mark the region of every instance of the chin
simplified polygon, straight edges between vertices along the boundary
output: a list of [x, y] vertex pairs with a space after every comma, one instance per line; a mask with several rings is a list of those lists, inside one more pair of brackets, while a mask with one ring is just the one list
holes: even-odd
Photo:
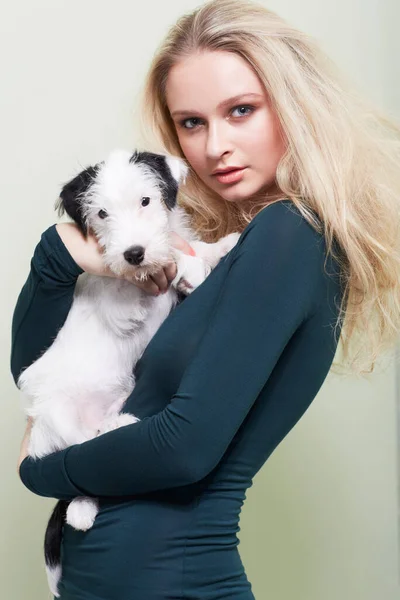
[[238, 202], [247, 200], [256, 193], [252, 190], [241, 188], [239, 184], [230, 188], [220, 190], [216, 190], [219, 195], [227, 201], [232, 202]]

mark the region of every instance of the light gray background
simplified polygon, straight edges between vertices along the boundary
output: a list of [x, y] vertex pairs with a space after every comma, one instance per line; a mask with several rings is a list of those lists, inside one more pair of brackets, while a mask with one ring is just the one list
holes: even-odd
[[[27, 277], [31, 256], [42, 231], [57, 220], [52, 207], [62, 184], [84, 166], [103, 158], [113, 147], [133, 148], [137, 139], [133, 114], [137, 92], [155, 48], [168, 27], [181, 13], [197, 6], [200, 2], [177, 0], [148, 2], [76, 0], [19, 0], [0, 3], [1, 206], [2, 212], [1, 254], [3, 266], [1, 305], [1, 384], [2, 388], [1, 449], [2, 493], [1, 497], [0, 596], [8, 600], [43, 600], [50, 597], [45, 578], [42, 552], [44, 529], [55, 501], [32, 495], [19, 481], [15, 467], [25, 423], [9, 369], [11, 315], [20, 289]], [[311, 408], [283, 442], [257, 476], [241, 513], [240, 551], [257, 600], [394, 600], [399, 598], [398, 481], [395, 367], [362, 380], [342, 380], [330, 375]], [[398, 27], [400, 11], [398, 0], [273, 0], [265, 4], [317, 38], [340, 66], [380, 106], [396, 113], [400, 105]]]

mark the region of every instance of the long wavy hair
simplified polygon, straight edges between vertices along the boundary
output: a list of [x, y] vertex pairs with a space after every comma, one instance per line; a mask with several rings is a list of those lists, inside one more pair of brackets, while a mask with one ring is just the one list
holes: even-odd
[[[338, 319], [340, 362], [334, 362], [331, 368], [336, 372], [364, 375], [373, 371], [377, 360], [394, 349], [400, 328], [400, 275], [399, 234], [400, 166], [400, 127], [361, 97], [341, 75], [313, 38], [294, 28], [276, 14], [256, 2], [245, 0], [212, 0], [180, 18], [171, 28], [155, 53], [141, 92], [139, 114], [140, 132], [146, 147], [185, 158], [166, 101], [166, 82], [171, 67], [197, 51], [226, 51], [236, 53], [249, 63], [262, 82], [279, 119], [287, 142], [287, 149], [277, 168], [276, 181], [283, 197], [291, 200], [311, 226], [325, 235], [328, 250], [340, 263], [344, 292]], [[189, 213], [193, 227], [204, 241], [213, 241], [230, 232], [242, 230], [263, 207], [271, 203], [268, 197], [257, 199], [250, 209], [246, 204], [227, 202], [206, 186], [188, 164], [189, 174], [179, 193], [178, 202]]]

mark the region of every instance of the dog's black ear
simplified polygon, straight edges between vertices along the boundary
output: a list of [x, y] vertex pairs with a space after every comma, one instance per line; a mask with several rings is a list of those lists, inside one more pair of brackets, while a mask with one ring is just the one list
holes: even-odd
[[172, 156], [163, 156], [165, 171], [163, 172], [163, 176], [165, 183], [165, 189], [164, 200], [168, 208], [172, 209], [175, 207], [177, 200], [178, 188], [181, 182], [185, 181], [189, 169], [181, 158]]
[[62, 216], [65, 212], [75, 221], [86, 238], [88, 233], [88, 228], [85, 216], [82, 209], [82, 197], [88, 190], [93, 183], [100, 165], [97, 165], [86, 168], [75, 177], [63, 186], [59, 197], [56, 202], [55, 207], [58, 212], [58, 216]]
[[177, 199], [178, 187], [181, 181], [184, 181], [188, 171], [188, 168], [182, 159], [177, 157], [147, 152], [141, 152], [135, 151], [129, 162], [141, 163], [145, 164], [154, 170], [161, 179], [161, 188], [163, 199], [167, 208], [171, 210], [175, 207]]

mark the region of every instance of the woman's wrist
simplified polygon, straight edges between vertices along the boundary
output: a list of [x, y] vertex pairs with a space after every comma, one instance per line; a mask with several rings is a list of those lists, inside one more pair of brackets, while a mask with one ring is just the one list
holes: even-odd
[[83, 257], [84, 237], [75, 224], [71, 223], [56, 223], [56, 229], [63, 243], [74, 260], [84, 271], [85, 271]]
[[113, 275], [105, 265], [101, 249], [94, 235], [90, 234], [85, 238], [78, 226], [74, 223], [57, 223], [56, 229], [63, 243], [74, 260], [83, 271], [93, 274], [102, 276]]

